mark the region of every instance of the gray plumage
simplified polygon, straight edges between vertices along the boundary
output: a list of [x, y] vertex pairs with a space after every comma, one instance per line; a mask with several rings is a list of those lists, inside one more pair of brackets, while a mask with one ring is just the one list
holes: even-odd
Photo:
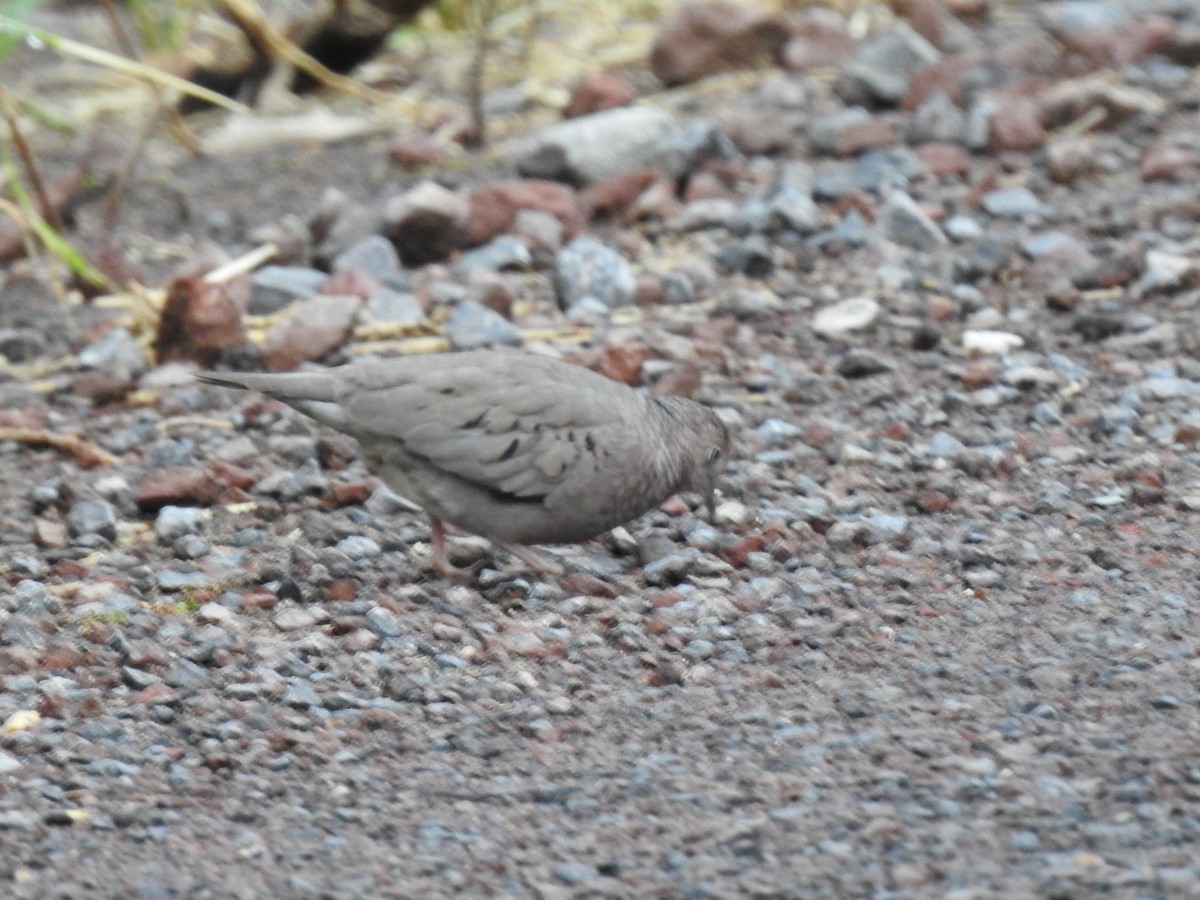
[[503, 545], [579, 542], [643, 514], [677, 492], [704, 492], [711, 510], [713, 484], [728, 457], [732, 441], [726, 427], [711, 409], [686, 398], [645, 394], [579, 366], [519, 351], [482, 350], [469, 352], [411, 356], [328, 369], [276, 374], [200, 373], [204, 382], [259, 391], [357, 439], [368, 465], [395, 491], [423, 507], [433, 520], [440, 564], [442, 520]]

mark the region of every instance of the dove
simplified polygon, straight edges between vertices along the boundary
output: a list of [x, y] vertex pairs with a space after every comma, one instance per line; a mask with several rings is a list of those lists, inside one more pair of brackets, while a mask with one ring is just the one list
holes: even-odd
[[702, 493], [711, 517], [715, 483], [731, 453], [731, 432], [712, 409], [685, 397], [649, 395], [580, 366], [523, 351], [492, 349], [400, 357], [285, 373], [198, 372], [201, 382], [264, 393], [357, 440], [367, 466], [397, 493], [423, 508], [431, 519], [434, 567], [444, 576], [458, 573], [446, 556], [446, 524], [486, 538], [538, 569], [545, 566], [525, 545], [579, 543], [636, 518], [676, 493]]

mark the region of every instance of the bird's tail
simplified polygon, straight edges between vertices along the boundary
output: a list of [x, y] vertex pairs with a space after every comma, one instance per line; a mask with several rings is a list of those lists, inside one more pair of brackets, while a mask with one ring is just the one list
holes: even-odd
[[340, 405], [337, 390], [337, 380], [332, 374], [325, 372], [257, 373], [231, 373], [204, 371], [196, 374], [195, 378], [206, 383], [231, 388], [256, 391], [287, 404], [325, 424], [346, 431], [349, 427], [345, 411]]
[[197, 373], [195, 377], [202, 382], [235, 389], [254, 390], [285, 402], [307, 401], [314, 402], [336, 402], [336, 379], [327, 373], [316, 372], [262, 373], [233, 373], [205, 371]]

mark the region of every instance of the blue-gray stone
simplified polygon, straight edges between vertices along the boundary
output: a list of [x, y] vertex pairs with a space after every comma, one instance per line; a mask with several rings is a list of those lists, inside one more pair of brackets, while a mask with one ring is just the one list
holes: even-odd
[[990, 191], [981, 197], [981, 206], [988, 213], [999, 218], [1020, 219], [1031, 216], [1045, 216], [1051, 211], [1050, 207], [1043, 203], [1028, 188], [1012, 187]]
[[457, 305], [446, 326], [446, 337], [455, 350], [474, 349], [491, 346], [518, 346], [521, 342], [521, 332], [510, 322], [497, 312], [472, 299], [465, 299]]
[[374, 234], [359, 241], [340, 253], [333, 261], [331, 269], [334, 273], [349, 271], [361, 272], [375, 279], [380, 280], [400, 272], [401, 268], [399, 257], [394, 245], [382, 235]]
[[618, 252], [587, 235], [575, 239], [559, 253], [556, 262], [555, 287], [561, 309], [569, 307], [577, 300], [586, 296], [596, 297], [612, 308], [631, 304], [635, 298], [636, 280], [630, 266]]
[[413, 326], [420, 324], [426, 319], [425, 312], [418, 298], [412, 293], [402, 292], [383, 287], [371, 294], [367, 299], [363, 308], [365, 315], [373, 321], [390, 325]]
[[254, 272], [251, 278], [251, 295], [247, 312], [256, 315], [268, 315], [279, 311], [297, 300], [311, 296], [328, 277], [325, 273], [315, 269], [288, 266], [268, 265]]
[[72, 506], [67, 515], [67, 526], [71, 535], [77, 537], [89, 535], [97, 535], [108, 541], [115, 541], [117, 537], [117, 519], [113, 506], [106, 501], [98, 499], [86, 499], [78, 502]]
[[170, 544], [182, 536], [195, 534], [203, 530], [206, 515], [204, 511], [195, 507], [186, 507], [167, 505], [160, 509], [155, 522], [155, 531], [160, 541], [165, 544]]

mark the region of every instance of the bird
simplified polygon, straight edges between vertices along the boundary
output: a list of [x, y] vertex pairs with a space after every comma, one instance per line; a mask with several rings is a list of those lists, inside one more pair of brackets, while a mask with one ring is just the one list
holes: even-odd
[[367, 466], [394, 491], [424, 509], [430, 518], [434, 569], [447, 578], [464, 574], [448, 562], [446, 523], [488, 539], [538, 570], [547, 571], [545, 564], [527, 545], [579, 543], [634, 519], [678, 493], [700, 493], [712, 518], [716, 483], [732, 453], [732, 436], [727, 426], [712, 408], [682, 396], [648, 394], [581, 366], [534, 353], [512, 349], [483, 349], [386, 358], [280, 373], [198, 372], [196, 378], [208, 384], [259, 392], [357, 440]]

